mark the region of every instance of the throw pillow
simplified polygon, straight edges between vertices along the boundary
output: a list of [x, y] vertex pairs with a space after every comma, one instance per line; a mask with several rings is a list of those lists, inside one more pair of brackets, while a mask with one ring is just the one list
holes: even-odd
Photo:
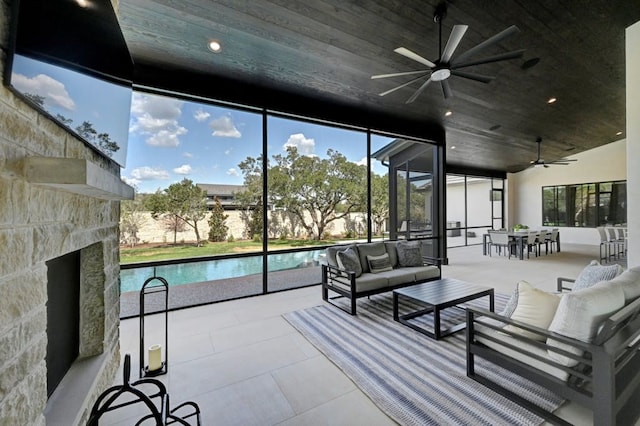
[[337, 258], [336, 256], [338, 252], [343, 251], [349, 248], [354, 248], [355, 250], [355, 245], [336, 245], [338, 246], [333, 246], [329, 247], [325, 250], [326, 252], [327, 263], [332, 266], [339, 266], [337, 262]]
[[[518, 284], [518, 298], [517, 305], [510, 318], [517, 321], [546, 330], [549, 326], [553, 319], [561, 298], [557, 295], [549, 293], [534, 287], [526, 281], [520, 281]], [[504, 329], [531, 339], [541, 341], [545, 340], [544, 336], [528, 331], [513, 325], [508, 325]]]
[[[554, 318], [549, 327], [550, 331], [575, 339], [587, 342], [592, 341], [604, 319], [624, 306], [624, 293], [621, 286], [607, 282], [601, 282], [589, 288], [564, 294], [561, 300]], [[566, 366], [571, 367], [578, 364], [577, 360], [560, 354], [552, 350], [547, 350], [550, 358]], [[580, 356], [583, 351], [567, 345], [549, 337], [546, 342], [548, 346], [555, 347]]]
[[517, 283], [511, 296], [500, 314], [501, 315], [510, 318], [515, 310], [517, 306], [518, 301], [519, 297], [519, 287]]
[[572, 291], [588, 288], [602, 281], [608, 281], [612, 279], [623, 272], [623, 268], [618, 264], [602, 266], [598, 261], [594, 260], [590, 262], [590, 264], [581, 271], [576, 280], [572, 288]]
[[340, 268], [347, 271], [351, 271], [355, 272], [355, 277], [360, 277], [362, 274], [362, 267], [360, 263], [359, 257], [356, 251], [352, 248], [348, 248], [347, 250], [341, 251], [336, 254], [337, 261]]
[[625, 271], [621, 274], [609, 281], [610, 283], [615, 284], [621, 286], [625, 296], [625, 304], [627, 304], [639, 297], [640, 297], [640, 268], [636, 267], [637, 268], [632, 268]]
[[402, 241], [398, 243], [396, 247], [398, 256], [398, 262], [401, 267], [423, 266], [422, 253], [421, 247], [419, 242]]
[[384, 255], [375, 256], [371, 255], [367, 255], [367, 260], [369, 268], [372, 273], [378, 273], [388, 271], [390, 271], [394, 268], [392, 268], [389, 255], [385, 253]]

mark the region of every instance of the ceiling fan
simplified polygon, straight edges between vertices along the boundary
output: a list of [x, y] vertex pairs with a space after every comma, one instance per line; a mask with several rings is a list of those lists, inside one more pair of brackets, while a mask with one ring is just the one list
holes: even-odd
[[446, 14], [446, 3], [441, 3], [436, 9], [433, 20], [439, 24], [439, 59], [433, 62], [404, 47], [395, 48], [395, 52], [428, 67], [427, 69], [397, 73], [374, 75], [370, 79], [381, 79], [402, 76], [416, 75], [418, 76], [405, 83], [379, 94], [380, 96], [384, 96], [429, 76], [405, 103], [411, 103], [421, 94], [432, 81], [440, 82], [445, 100], [453, 95], [448, 82], [449, 76], [455, 76], [488, 84], [494, 77], [459, 70], [471, 66], [513, 59], [522, 57], [525, 49], [504, 53], [476, 60], [468, 59], [480, 52], [498, 43], [508, 37], [520, 31], [515, 25], [511, 26], [481, 43], [454, 58], [453, 54], [468, 28], [468, 25], [454, 25], [443, 51], [442, 44], [442, 22]]
[[574, 162], [578, 159], [563, 159], [551, 161], [544, 161], [541, 157], [541, 148], [542, 138], [538, 137], [536, 140], [538, 152], [537, 159], [530, 162], [533, 167], [543, 167], [547, 168], [551, 165], [569, 165], [569, 162]]

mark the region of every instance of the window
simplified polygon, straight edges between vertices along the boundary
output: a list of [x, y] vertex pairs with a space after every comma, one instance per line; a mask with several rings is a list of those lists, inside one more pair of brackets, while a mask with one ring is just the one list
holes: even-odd
[[626, 223], [626, 181], [618, 181], [616, 182], [606, 182], [542, 187], [543, 202], [542, 206], [543, 226], [590, 227], [624, 224]]

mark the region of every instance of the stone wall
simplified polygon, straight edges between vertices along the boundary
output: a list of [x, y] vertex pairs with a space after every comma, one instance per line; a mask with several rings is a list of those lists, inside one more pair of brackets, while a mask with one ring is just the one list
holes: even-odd
[[[85, 424], [89, 410], [99, 393], [112, 384], [120, 363], [119, 348], [119, 266], [118, 237], [119, 203], [32, 185], [23, 178], [20, 161], [29, 156], [77, 158], [85, 159], [119, 177], [119, 167], [104, 158], [30, 107], [2, 85], [0, 89], [0, 296], [0, 421], [0, 425], [62, 425]], [[47, 260], [81, 249], [81, 339], [79, 360], [72, 367], [76, 376], [89, 377], [89, 388], [80, 390], [83, 398], [66, 398], [58, 393], [47, 399], [46, 367], [47, 327]], [[0, 5], [0, 71], [4, 74], [8, 38], [9, 0], [1, 0]], [[73, 392], [74, 382], [71, 377], [65, 384], [64, 392]]]

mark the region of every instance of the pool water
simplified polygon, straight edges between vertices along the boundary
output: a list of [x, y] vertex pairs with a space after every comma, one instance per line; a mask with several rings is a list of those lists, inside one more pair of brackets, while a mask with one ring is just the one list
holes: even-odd
[[[121, 292], [140, 291], [145, 281], [149, 278], [155, 275], [166, 279], [170, 286], [174, 286], [205, 281], [233, 278], [262, 273], [263, 255], [249, 257], [211, 260], [199, 262], [165, 265], [153, 267], [144, 267], [132, 269], [122, 269], [120, 273], [121, 287]], [[320, 250], [279, 254], [268, 254], [268, 271], [270, 272], [307, 267], [317, 265], [320, 258], [324, 253], [324, 249]]]

